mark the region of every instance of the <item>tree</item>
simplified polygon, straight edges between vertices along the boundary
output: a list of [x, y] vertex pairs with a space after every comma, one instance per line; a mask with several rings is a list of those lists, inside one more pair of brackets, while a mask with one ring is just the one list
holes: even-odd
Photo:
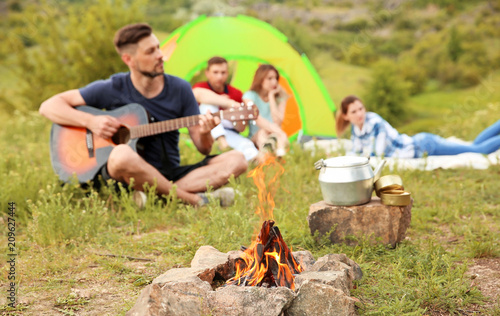
[[123, 71], [127, 69], [115, 51], [112, 41], [116, 30], [126, 24], [145, 21], [142, 9], [145, 5], [145, 0], [128, 1], [124, 0], [99, 0], [97, 1], [86, 1], [81, 5], [72, 6], [67, 10], [49, 1], [45, 1], [40, 4], [34, 4], [37, 10], [24, 10], [26, 23], [30, 25], [33, 31], [30, 35], [37, 44], [30, 48], [22, 43], [19, 36], [11, 40], [11, 46], [17, 56], [16, 66], [21, 82], [20, 93], [26, 98], [26, 103], [22, 108], [31, 109], [37, 109], [42, 101], [55, 94], [70, 89], [78, 88], [98, 79], [104, 79], [116, 72]]

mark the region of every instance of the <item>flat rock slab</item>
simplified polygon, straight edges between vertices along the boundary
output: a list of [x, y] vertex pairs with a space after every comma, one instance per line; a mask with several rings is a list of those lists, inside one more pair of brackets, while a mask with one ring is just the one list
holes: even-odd
[[411, 221], [411, 210], [413, 201], [407, 206], [391, 206], [383, 205], [378, 197], [373, 197], [369, 203], [363, 205], [351, 206], [334, 206], [322, 201], [312, 204], [307, 218], [311, 233], [319, 232], [320, 236], [330, 233], [330, 240], [334, 243], [344, 243], [350, 245], [356, 245], [358, 239], [363, 239], [367, 238], [373, 243], [380, 243], [394, 247], [405, 238], [406, 233]]

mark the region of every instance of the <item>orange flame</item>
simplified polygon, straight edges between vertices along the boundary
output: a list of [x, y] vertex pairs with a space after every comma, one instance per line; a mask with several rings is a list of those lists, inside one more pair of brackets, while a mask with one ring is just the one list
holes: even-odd
[[284, 241], [278, 228], [274, 226], [274, 221], [270, 220], [264, 222], [257, 238], [250, 247], [246, 249], [235, 263], [236, 272], [234, 277], [228, 280], [225, 284], [232, 285], [259, 286], [285, 286], [291, 289], [295, 289], [295, 275], [303, 271], [301, 265], [297, 263], [290, 250]]
[[[265, 161], [249, 172], [248, 177], [252, 178], [259, 191], [258, 195], [259, 203], [256, 212], [261, 218], [263, 220], [274, 218], [273, 211], [275, 207], [274, 196], [279, 186], [279, 180], [284, 171], [284, 167], [277, 161], [275, 156], [271, 155], [267, 155]], [[273, 174], [273, 175], [266, 185], [266, 175]], [[271, 168], [276, 169], [275, 172], [268, 172], [266, 171]]]
[[254, 169], [250, 171], [248, 177], [252, 177], [259, 191], [258, 193], [259, 205], [256, 212], [264, 221], [259, 234], [249, 247], [242, 253], [235, 263], [236, 275], [225, 283], [231, 285], [262, 286], [285, 286], [294, 290], [295, 286], [294, 281], [295, 275], [303, 271], [303, 268], [298, 264], [284, 241], [278, 228], [274, 226], [273, 216], [273, 212], [275, 205], [274, 196], [279, 186], [279, 180], [285, 169], [273, 155], [267, 155], [265, 161]]

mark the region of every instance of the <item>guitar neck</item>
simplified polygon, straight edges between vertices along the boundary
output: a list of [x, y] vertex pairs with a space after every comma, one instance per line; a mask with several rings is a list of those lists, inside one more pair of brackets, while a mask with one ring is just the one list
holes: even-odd
[[[158, 122], [134, 126], [130, 128], [130, 138], [132, 139], [146, 137], [180, 129], [181, 128], [194, 126], [199, 124], [200, 116], [202, 115], [195, 115]], [[254, 105], [248, 105], [248, 106], [237, 108], [231, 108], [227, 110], [212, 113], [212, 116], [231, 121], [255, 120], [259, 114], [258, 108]]]
[[200, 115], [195, 115], [174, 119], [147, 124], [130, 127], [130, 138], [140, 138], [159, 134], [175, 130], [182, 128], [187, 127], [198, 125]]

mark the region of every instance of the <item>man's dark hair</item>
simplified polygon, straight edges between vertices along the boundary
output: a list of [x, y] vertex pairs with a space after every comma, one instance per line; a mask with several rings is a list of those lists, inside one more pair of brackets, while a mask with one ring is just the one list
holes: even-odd
[[116, 50], [120, 53], [122, 53], [123, 49], [129, 45], [136, 44], [143, 38], [152, 35], [152, 27], [145, 23], [137, 23], [135, 24], [130, 24], [123, 27], [116, 32], [114, 39], [114, 43]]
[[218, 56], [214, 56], [208, 60], [207, 69], [208, 69], [213, 65], [218, 64], [222, 64], [226, 63], [227, 65], [227, 60], [225, 58]]

